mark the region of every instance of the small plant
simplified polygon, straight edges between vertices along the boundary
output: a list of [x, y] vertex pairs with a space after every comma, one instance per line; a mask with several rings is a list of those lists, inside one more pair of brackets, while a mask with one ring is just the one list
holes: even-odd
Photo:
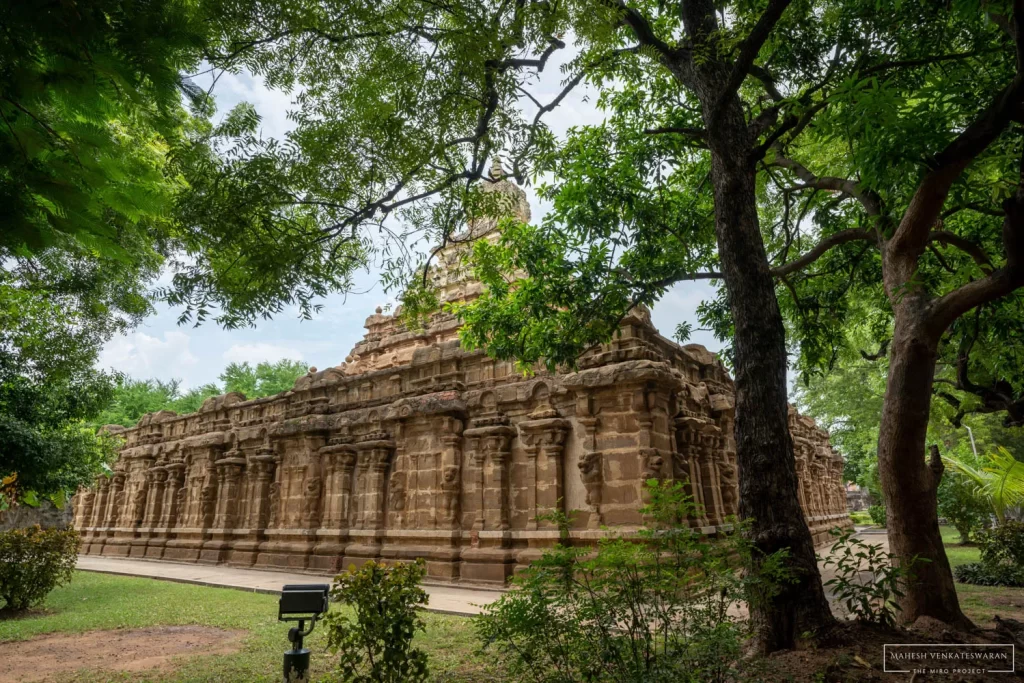
[[324, 619], [329, 650], [340, 655], [338, 679], [347, 683], [417, 683], [428, 680], [427, 655], [422, 651], [412, 647], [414, 633], [426, 629], [416, 607], [427, 604], [428, 596], [419, 585], [426, 571], [422, 558], [412, 563], [399, 563], [389, 566], [370, 561], [357, 570], [353, 569], [336, 577], [331, 592], [331, 600], [349, 606], [351, 610], [329, 612]]
[[56, 587], [68, 583], [72, 578], [80, 542], [79, 534], [72, 529], [42, 529], [38, 526], [0, 532], [0, 612], [16, 612], [25, 610], [41, 601]]
[[885, 505], [871, 505], [868, 509], [868, 513], [872, 522], [876, 525], [882, 527], [886, 527], [887, 523], [887, 515]]
[[895, 555], [881, 550], [881, 546], [866, 543], [854, 536], [854, 529], [837, 529], [829, 531], [836, 539], [824, 561], [824, 567], [835, 567], [835, 576], [824, 583], [825, 588], [831, 588], [848, 613], [863, 621], [891, 627], [895, 626], [899, 606], [895, 601], [904, 595], [903, 589], [918, 558], [914, 558], [909, 567], [894, 565]]
[[1024, 586], [1024, 522], [1007, 521], [992, 529], [980, 532], [976, 536], [980, 549], [981, 561], [956, 567], [954, 574], [958, 582], [982, 585]]
[[484, 647], [497, 650], [511, 679], [548, 683], [659, 682], [709, 682], [731, 680], [737, 675], [735, 668], [748, 627], [733, 608], [742, 600], [768, 597], [784, 573], [780, 554], [761, 559], [757, 571], [741, 571], [752, 566], [750, 545], [739, 531], [719, 540], [706, 537], [687, 523], [697, 510], [680, 482], [665, 484], [652, 480], [645, 487], [650, 504], [642, 511], [648, 524], [635, 537], [602, 539], [597, 548], [572, 546], [565, 538], [571, 521], [563, 514], [547, 515], [563, 529], [563, 541], [515, 578], [515, 586], [475, 620]]

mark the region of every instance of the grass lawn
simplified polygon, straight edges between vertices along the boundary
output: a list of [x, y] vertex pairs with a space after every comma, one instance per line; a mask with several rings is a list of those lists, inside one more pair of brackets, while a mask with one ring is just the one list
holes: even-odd
[[[287, 625], [277, 622], [277, 596], [144, 579], [76, 571], [73, 583], [53, 591], [44, 604], [25, 617], [0, 621], [0, 662], [18, 651], [11, 642], [53, 632], [72, 633], [101, 629], [127, 629], [158, 625], [199, 625], [248, 631], [241, 650], [233, 654], [181, 658], [172, 670], [149, 673], [82, 672], [58, 680], [65, 681], [161, 681], [192, 682], [280, 681], [282, 652], [288, 648]], [[428, 653], [434, 681], [501, 681], [492, 655], [479, 654], [471, 620], [464, 617], [425, 613], [427, 633], [418, 635], [418, 645]], [[305, 645], [313, 651], [313, 672], [316, 679], [331, 670], [332, 658], [324, 649], [324, 633], [319, 625]]]
[[[980, 626], [990, 626], [994, 615], [1024, 620], [1024, 588], [992, 587], [957, 583], [956, 586], [962, 609], [967, 616]], [[980, 549], [973, 545], [959, 545], [959, 534], [952, 526], [942, 526], [941, 531], [946, 553], [952, 567], [964, 564], [980, 561]]]

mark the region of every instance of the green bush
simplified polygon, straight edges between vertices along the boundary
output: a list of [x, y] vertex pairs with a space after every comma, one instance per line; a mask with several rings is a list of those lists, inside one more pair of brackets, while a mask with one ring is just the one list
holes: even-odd
[[991, 514], [991, 506], [978, 492], [977, 486], [973, 481], [956, 470], [951, 470], [942, 478], [938, 491], [938, 515], [944, 518], [958, 531], [961, 545], [970, 542], [972, 534], [984, 527], [987, 520]]
[[1024, 568], [1008, 566], [989, 566], [982, 563], [969, 563], [953, 567], [954, 576], [958, 582], [962, 583], [987, 586], [1002, 586], [1019, 587], [1024, 586]]
[[873, 523], [878, 526], [885, 527], [887, 523], [886, 509], [884, 505], [871, 505], [868, 509], [868, 513]]
[[976, 534], [980, 550], [981, 562], [956, 567], [954, 574], [957, 580], [963, 583], [985, 585], [1024, 586], [1024, 522], [1008, 521], [992, 529], [983, 531]]
[[425, 565], [421, 558], [412, 563], [399, 563], [389, 566], [369, 561], [359, 569], [338, 575], [331, 591], [331, 600], [351, 607], [354, 612], [330, 611], [324, 619], [329, 651], [341, 655], [336, 678], [347, 683], [419, 683], [428, 679], [427, 655], [412, 646], [413, 634], [426, 628], [417, 611], [417, 606], [426, 604], [429, 596], [418, 586], [425, 573]]
[[554, 683], [659, 683], [733, 680], [750, 623], [737, 617], [735, 607], [742, 599], [755, 600], [769, 598], [787, 578], [783, 552], [759, 559], [759, 571], [742, 572], [742, 566], [751, 567], [753, 549], [740, 532], [713, 541], [686, 523], [696, 510], [680, 483], [660, 485], [652, 480], [647, 487], [650, 503], [644, 511], [647, 524], [636, 539], [612, 538], [601, 541], [597, 548], [572, 546], [568, 541], [569, 519], [563, 514], [547, 516], [561, 527], [563, 540], [516, 577], [513, 589], [486, 608], [475, 624], [486, 649], [496, 650], [510, 679]]
[[0, 533], [0, 599], [3, 613], [22, 611], [41, 601], [56, 587], [67, 583], [71, 580], [76, 563], [80, 540], [78, 533], [72, 529], [42, 529], [37, 526]]
[[903, 590], [913, 565], [908, 568], [898, 566], [893, 562], [895, 555], [881, 551], [881, 546], [867, 543], [855, 537], [853, 529], [836, 529], [829, 530], [836, 539], [824, 561], [824, 567], [835, 567], [835, 576], [824, 583], [825, 588], [831, 588], [840, 604], [844, 606], [848, 613], [861, 621], [894, 627], [899, 607], [896, 600], [904, 595]]

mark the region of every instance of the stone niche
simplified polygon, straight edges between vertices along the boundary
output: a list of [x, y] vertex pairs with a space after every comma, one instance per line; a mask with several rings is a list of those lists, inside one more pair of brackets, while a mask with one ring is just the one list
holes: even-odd
[[[366, 320], [367, 333], [341, 365], [324, 370], [311, 369], [287, 393], [252, 401], [237, 393], [208, 399], [196, 414], [179, 415], [166, 411], [147, 415], [132, 429], [111, 428], [126, 440], [112, 475], [74, 497], [75, 526], [83, 533], [83, 553], [324, 573], [369, 561], [425, 559], [431, 579], [455, 582], [501, 584], [558, 540], [558, 530], [542, 516], [558, 509], [573, 513], [573, 539], [590, 543], [608, 533], [626, 533], [642, 524], [643, 482], [648, 479], [684, 480], [703, 512], [690, 523], [710, 535], [727, 532], [738, 507], [737, 468], [733, 435], [734, 383], [715, 356], [699, 345], [678, 345], [657, 333], [646, 309], [637, 308], [622, 321], [619, 336], [584, 356], [577, 372], [523, 377], [510, 364], [459, 348], [457, 319], [438, 313], [424, 330], [410, 330], [379, 309]], [[791, 408], [789, 422], [795, 445], [800, 501], [816, 543], [825, 542], [829, 528], [849, 525], [840, 457], [831, 449], [827, 432]], [[444, 250], [431, 275], [445, 301], [478, 297], [481, 285], [466, 278], [461, 244]], [[525, 194], [496, 171], [484, 190], [505, 193], [510, 212], [523, 221], [530, 217]], [[496, 221], [471, 222], [472, 236], [491, 240]]]

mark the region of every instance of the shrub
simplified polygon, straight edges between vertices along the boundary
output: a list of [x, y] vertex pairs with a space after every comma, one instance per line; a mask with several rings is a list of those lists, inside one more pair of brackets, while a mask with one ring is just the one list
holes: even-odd
[[981, 562], [958, 566], [953, 574], [959, 582], [984, 585], [1024, 586], [1024, 522], [1008, 521], [992, 529], [980, 532], [976, 536], [980, 548]]
[[938, 514], [943, 517], [958, 531], [961, 544], [969, 543], [972, 534], [983, 527], [991, 512], [990, 504], [978, 493], [977, 485], [970, 479], [954, 469], [947, 473], [941, 480], [938, 491]]
[[782, 552], [761, 559], [759, 572], [741, 572], [738, 563], [750, 565], [753, 549], [740, 532], [718, 540], [708, 539], [686, 523], [695, 511], [681, 484], [647, 483], [650, 505], [643, 511], [648, 522], [637, 539], [609, 538], [592, 547], [572, 547], [566, 536], [571, 521], [562, 513], [545, 517], [558, 522], [564, 540], [516, 577], [513, 588], [476, 618], [477, 631], [486, 648], [496, 648], [511, 679], [556, 683], [723, 681], [735, 676], [734, 667], [749, 625], [732, 610], [742, 598], [762, 599], [778, 589], [778, 581], [786, 580]]
[[871, 505], [868, 509], [868, 513], [873, 523], [878, 526], [885, 527], [887, 523], [887, 517], [885, 505]]
[[56, 587], [67, 583], [71, 580], [76, 563], [80, 539], [78, 533], [72, 529], [42, 529], [38, 526], [0, 532], [0, 600], [4, 601], [1, 611], [11, 612], [22, 611], [41, 601]]
[[415, 683], [428, 680], [427, 654], [411, 646], [416, 630], [424, 631], [425, 625], [415, 608], [427, 603], [428, 595], [418, 586], [425, 573], [424, 561], [420, 559], [413, 563], [398, 563], [390, 567], [370, 561], [358, 569], [338, 575], [331, 591], [331, 600], [350, 606], [355, 614], [334, 610], [324, 617], [329, 651], [341, 655], [337, 675], [347, 683]]
[[899, 607], [895, 600], [904, 595], [903, 590], [917, 557], [906, 567], [893, 564], [894, 554], [881, 551], [881, 546], [866, 543], [854, 536], [855, 530], [835, 528], [829, 531], [836, 539], [824, 561], [824, 567], [835, 567], [835, 576], [824, 583], [825, 588], [832, 588], [837, 599], [846, 609], [849, 614], [862, 621], [894, 627]]

